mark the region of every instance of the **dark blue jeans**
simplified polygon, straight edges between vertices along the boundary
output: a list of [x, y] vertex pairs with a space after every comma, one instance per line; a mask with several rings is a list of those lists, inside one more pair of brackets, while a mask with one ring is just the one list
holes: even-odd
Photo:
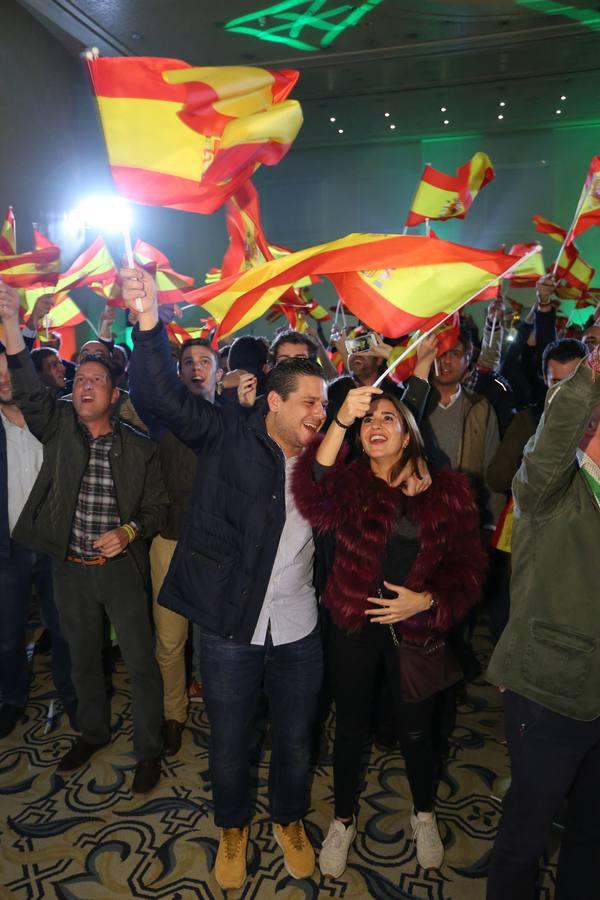
[[600, 870], [597, 859], [600, 848], [600, 718], [592, 721], [579, 721], [558, 714], [517, 694], [507, 691], [504, 696], [505, 730], [511, 761], [511, 785], [504, 800], [502, 814], [489, 868], [487, 900], [535, 900], [539, 859], [545, 848], [554, 816], [566, 797], [568, 803], [567, 825], [563, 834], [557, 871], [555, 900], [598, 900], [600, 896]]
[[323, 671], [322, 642], [318, 628], [306, 638], [274, 647], [269, 634], [265, 646], [242, 645], [215, 635], [201, 633], [201, 669], [205, 701], [210, 722], [209, 756], [216, 825], [220, 827], [242, 827], [250, 821], [250, 754], [255, 714], [263, 683], [269, 702], [272, 739], [272, 749], [269, 776], [269, 802], [272, 821], [284, 825], [304, 817], [308, 804], [308, 780], [312, 731], [315, 721]]
[[28, 670], [26, 650], [26, 631], [31, 606], [32, 588], [35, 584], [43, 622], [52, 635], [52, 672], [56, 690], [63, 704], [69, 703], [75, 699], [75, 693], [70, 676], [70, 660], [68, 646], [62, 635], [53, 595], [51, 557], [11, 540], [9, 559], [0, 559], [0, 688], [3, 702], [19, 707], [26, 706], [28, 691]]

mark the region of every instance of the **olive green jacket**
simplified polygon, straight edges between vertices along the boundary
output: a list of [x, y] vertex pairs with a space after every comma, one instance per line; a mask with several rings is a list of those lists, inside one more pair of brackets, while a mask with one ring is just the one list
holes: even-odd
[[590, 367], [583, 361], [571, 376], [548, 392], [545, 409], [536, 433], [526, 446], [522, 464], [513, 482], [514, 516], [510, 620], [492, 656], [487, 674], [488, 679], [561, 714], [579, 720], [591, 720], [600, 716], [600, 506], [578, 464], [576, 453], [592, 411], [600, 401], [600, 377], [593, 381]]
[[[67, 556], [80, 484], [89, 461], [89, 444], [70, 400], [56, 398], [37, 378], [28, 350], [8, 357], [14, 400], [23, 413], [29, 429], [44, 446], [43, 465], [13, 532], [16, 540], [62, 560]], [[110, 461], [121, 522], [135, 521], [140, 530], [139, 538], [128, 549], [145, 580], [148, 573], [147, 547], [145, 541], [155, 535], [166, 524], [168, 497], [162, 475], [158, 447], [154, 442], [117, 418], [114, 425], [115, 435], [110, 453]]]

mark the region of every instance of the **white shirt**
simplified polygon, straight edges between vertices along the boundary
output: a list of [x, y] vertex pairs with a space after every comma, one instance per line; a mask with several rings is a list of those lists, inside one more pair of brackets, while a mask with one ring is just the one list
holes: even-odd
[[298, 512], [290, 487], [290, 478], [298, 457], [292, 457], [285, 460], [285, 490], [286, 518], [262, 608], [251, 642], [255, 645], [265, 645], [269, 623], [271, 630], [271, 636], [274, 646], [299, 640], [312, 632], [317, 624], [317, 607], [315, 591], [313, 584], [314, 544], [311, 526]]
[[43, 446], [31, 433], [26, 425], [21, 427], [11, 422], [0, 408], [1, 423], [4, 427], [6, 436], [8, 483], [8, 517], [11, 534], [23, 509], [35, 482], [43, 461]]

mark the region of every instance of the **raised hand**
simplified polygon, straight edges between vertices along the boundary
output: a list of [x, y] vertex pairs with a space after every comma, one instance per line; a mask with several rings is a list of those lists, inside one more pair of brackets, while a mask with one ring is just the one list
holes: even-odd
[[0, 281], [0, 316], [5, 324], [15, 319], [18, 325], [20, 301], [18, 290], [7, 285]]
[[251, 373], [241, 372], [237, 390], [238, 400], [241, 406], [252, 407], [256, 401], [257, 385], [257, 377]]
[[122, 268], [120, 273], [122, 285], [122, 297], [127, 307], [138, 316], [139, 325], [142, 330], [149, 330], [158, 322], [158, 313], [156, 299], [156, 286], [153, 277], [143, 269]]
[[363, 418], [368, 411], [374, 396], [383, 393], [382, 389], [371, 386], [365, 386], [357, 388], [351, 389], [348, 393], [337, 415], [338, 420], [345, 426], [350, 426], [358, 418]]
[[430, 334], [421, 341], [416, 350], [417, 360], [414, 373], [417, 377], [427, 380], [429, 376], [432, 365], [437, 355], [438, 341], [438, 337], [434, 334]]

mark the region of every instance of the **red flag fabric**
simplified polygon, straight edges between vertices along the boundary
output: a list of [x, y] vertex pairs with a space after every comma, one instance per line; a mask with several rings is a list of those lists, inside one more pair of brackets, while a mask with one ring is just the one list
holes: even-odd
[[15, 220], [13, 208], [9, 207], [6, 213], [4, 221], [0, 230], [0, 258], [4, 256], [11, 256], [16, 254], [16, 239]]

